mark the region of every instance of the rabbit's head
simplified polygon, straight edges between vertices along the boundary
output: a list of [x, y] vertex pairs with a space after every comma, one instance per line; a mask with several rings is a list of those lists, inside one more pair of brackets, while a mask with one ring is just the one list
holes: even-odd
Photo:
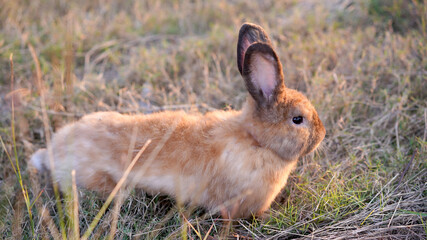
[[281, 63], [276, 53], [272, 47], [269, 37], [261, 27], [253, 24], [246, 23], [240, 28], [237, 50], [237, 61], [239, 70], [245, 82], [247, 89], [251, 96], [248, 99], [244, 111], [248, 119], [245, 126], [247, 130], [261, 147], [270, 149], [282, 158], [286, 160], [294, 160], [311, 152], [318, 146], [325, 136], [325, 129], [316, 111], [310, 102], [304, 95], [297, 91], [285, 87]]

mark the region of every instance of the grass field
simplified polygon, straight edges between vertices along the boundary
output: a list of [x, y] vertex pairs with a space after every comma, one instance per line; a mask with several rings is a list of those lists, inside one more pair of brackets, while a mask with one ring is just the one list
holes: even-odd
[[238, 29], [244, 21], [258, 23], [269, 33], [283, 64], [286, 86], [300, 90], [312, 100], [325, 126], [327, 132], [321, 148], [315, 153], [300, 160], [288, 183], [271, 208], [269, 217], [262, 219], [238, 220], [231, 226], [224, 225], [219, 216], [210, 216], [200, 209], [193, 211], [176, 206], [175, 201], [163, 196], [150, 196], [136, 190], [124, 199], [115, 199], [91, 234], [90, 238], [191, 239], [225, 238], [254, 239], [279, 238], [346, 239], [427, 239], [427, 0], [344, 0], [322, 1], [309, 0], [247, 1], [184, 1], [46, 0], [0, 0], [0, 229], [0, 239], [43, 239], [76, 238], [86, 232], [105, 201], [94, 193], [81, 189], [77, 209], [70, 198], [55, 200], [46, 178], [39, 179], [26, 170], [28, 158], [38, 148], [46, 146], [46, 138], [66, 123], [74, 121], [87, 113], [112, 110], [127, 113], [147, 113], [178, 109], [203, 112], [226, 108], [239, 109], [247, 94], [236, 64], [236, 48]]

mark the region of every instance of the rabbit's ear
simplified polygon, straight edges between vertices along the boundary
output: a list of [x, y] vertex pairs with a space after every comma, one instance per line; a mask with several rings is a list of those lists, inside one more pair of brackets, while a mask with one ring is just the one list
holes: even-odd
[[247, 50], [250, 45], [256, 42], [260, 42], [264, 43], [271, 44], [271, 42], [268, 36], [264, 30], [264, 29], [257, 25], [250, 23], [244, 23], [241, 27], [239, 33], [237, 48], [237, 62], [239, 71], [242, 75], [243, 67], [243, 63], [245, 56], [245, 54]]
[[246, 51], [243, 63], [242, 71], [242, 75], [245, 81], [247, 89], [258, 104], [258, 106], [264, 108], [269, 106], [273, 103], [277, 101], [284, 91], [285, 87], [284, 82], [284, 78], [280, 61], [276, 53], [272, 48], [270, 44], [262, 43], [258, 42], [250, 45]]

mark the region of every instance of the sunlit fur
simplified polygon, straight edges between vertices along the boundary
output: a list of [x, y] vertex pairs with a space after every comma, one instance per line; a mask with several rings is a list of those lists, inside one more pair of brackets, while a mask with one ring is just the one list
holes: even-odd
[[[260, 215], [265, 211], [286, 183], [289, 174], [296, 164], [298, 158], [314, 150], [324, 137], [325, 130], [315, 110], [308, 100], [300, 93], [280, 85], [279, 95], [270, 107], [260, 109], [256, 101], [249, 95], [241, 111], [215, 111], [204, 115], [181, 112], [161, 112], [148, 115], [124, 115], [114, 112], [99, 112], [85, 116], [80, 120], [64, 127], [54, 135], [51, 147], [55, 168], [50, 167], [47, 149], [42, 149], [34, 154], [31, 160], [34, 167], [51, 169], [54, 179], [59, 182], [62, 190], [66, 191], [71, 185], [71, 170], [76, 169], [77, 185], [103, 193], [108, 193], [113, 189], [132, 159], [148, 139], [152, 141], [129, 175], [128, 183], [153, 194], [161, 193], [175, 197], [180, 202], [204, 207], [213, 212], [227, 213], [229, 217], [247, 217], [253, 214]], [[172, 132], [153, 161], [149, 165], [146, 171], [142, 170], [149, 156], [169, 132]], [[292, 122], [292, 116], [304, 116], [304, 124], [296, 125]], [[129, 150], [133, 136], [136, 136], [135, 146]]]

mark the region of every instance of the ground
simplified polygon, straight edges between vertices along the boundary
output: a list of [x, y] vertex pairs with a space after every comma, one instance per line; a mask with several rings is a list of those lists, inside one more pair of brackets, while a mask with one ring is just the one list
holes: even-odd
[[[124, 1], [0, 0], [0, 148], [0, 236], [5, 239], [75, 238], [85, 233], [93, 239], [112, 237], [119, 239], [142, 238], [241, 238], [382, 239], [425, 239], [427, 235], [427, 143], [427, 2], [422, 0], [344, 0], [322, 1], [309, 0], [227, 1]], [[111, 110], [126, 113], [143, 113], [179, 109], [204, 112], [220, 109], [239, 109], [247, 94], [236, 64], [236, 46], [239, 27], [246, 21], [260, 24], [268, 32], [283, 64], [286, 85], [304, 93], [317, 109], [327, 131], [325, 139], [317, 152], [300, 160], [288, 183], [271, 208], [268, 217], [236, 221], [231, 226], [199, 209], [191, 211], [162, 196], [149, 196], [135, 190], [121, 202], [117, 197], [93, 230], [89, 228], [105, 201], [92, 192], [81, 189], [77, 209], [66, 196], [56, 200], [48, 178], [37, 179], [26, 169], [29, 156], [38, 148], [46, 146], [50, 133], [90, 112]]]

